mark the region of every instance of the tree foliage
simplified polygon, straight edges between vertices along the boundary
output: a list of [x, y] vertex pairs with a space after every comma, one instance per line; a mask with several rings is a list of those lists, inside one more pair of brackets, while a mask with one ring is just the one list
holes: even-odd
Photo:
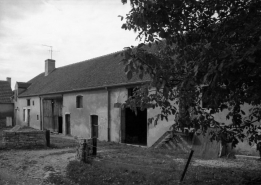
[[[250, 143], [256, 140], [256, 127], [255, 122], [261, 119], [261, 45], [261, 1], [257, 0], [142, 0], [130, 0], [131, 10], [126, 16], [122, 28], [126, 30], [134, 30], [141, 42], [137, 47], [127, 47], [124, 52], [124, 58], [122, 62], [126, 65], [125, 70], [126, 74], [129, 79], [135, 74], [142, 79], [146, 76], [150, 76], [151, 82], [137, 89], [133, 97], [127, 101], [127, 105], [131, 107], [140, 106], [144, 108], [149, 107], [160, 107], [161, 113], [154, 119], [168, 119], [169, 115], [176, 115], [177, 118], [173, 127], [181, 130], [185, 127], [204, 130], [204, 132], [210, 127], [219, 128], [217, 132], [212, 132], [212, 139], [220, 139], [226, 137], [234, 145], [246, 137]], [[213, 115], [228, 108], [227, 118], [232, 123], [226, 124], [215, 121]], [[251, 109], [246, 113], [242, 107], [246, 104], [251, 105]], [[206, 107], [202, 107], [202, 100], [206, 102]], [[125, 4], [128, 0], [121, 0]]]

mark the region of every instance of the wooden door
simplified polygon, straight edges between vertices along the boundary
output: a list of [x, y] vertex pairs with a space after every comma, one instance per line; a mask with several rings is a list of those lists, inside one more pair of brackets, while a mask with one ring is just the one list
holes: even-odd
[[126, 129], [125, 127], [126, 127], [125, 123], [126, 125], [125, 120], [125, 115], [126, 117], [125, 113], [125, 109], [121, 109], [121, 142], [124, 143], [125, 143], [125, 139]]
[[66, 133], [67, 135], [71, 135], [71, 131], [70, 120], [70, 114], [66, 114], [65, 117], [66, 129]]
[[96, 115], [91, 115], [91, 128], [92, 126], [91, 130], [92, 130], [91, 134], [91, 138], [98, 138], [98, 116]]
[[52, 105], [52, 101], [50, 100], [43, 100], [43, 129], [50, 130], [50, 131], [54, 131], [53, 128], [53, 120]]
[[27, 109], [27, 125], [29, 128], [30, 124], [30, 109]]

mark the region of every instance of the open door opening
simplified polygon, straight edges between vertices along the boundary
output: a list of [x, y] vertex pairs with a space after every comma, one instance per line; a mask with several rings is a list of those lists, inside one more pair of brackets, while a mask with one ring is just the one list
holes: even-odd
[[63, 133], [63, 121], [62, 116], [59, 116], [58, 119], [58, 129], [59, 133]]
[[147, 145], [147, 109], [143, 110], [143, 111], [139, 108], [137, 108], [137, 114], [129, 108], [126, 108], [124, 114], [125, 119], [126, 120], [122, 121], [122, 135], [124, 139], [122, 139], [123, 144], [124, 143], [142, 145]]

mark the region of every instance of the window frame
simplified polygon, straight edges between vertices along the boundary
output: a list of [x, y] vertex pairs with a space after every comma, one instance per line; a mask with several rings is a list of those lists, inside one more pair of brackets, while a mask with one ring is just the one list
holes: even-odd
[[77, 95], [76, 98], [76, 108], [83, 108], [83, 96], [81, 95]]
[[27, 99], [27, 106], [31, 106], [31, 100], [29, 99]]

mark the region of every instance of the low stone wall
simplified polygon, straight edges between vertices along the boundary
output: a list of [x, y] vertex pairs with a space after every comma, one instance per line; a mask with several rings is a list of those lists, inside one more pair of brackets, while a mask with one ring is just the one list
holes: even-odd
[[6, 126], [6, 119], [4, 118], [0, 118], [0, 129], [3, 128], [7, 127]]
[[3, 145], [7, 148], [35, 148], [44, 147], [46, 146], [46, 142], [45, 131], [36, 131], [38, 130], [32, 131], [16, 131], [16, 132], [8, 130], [4, 130], [6, 131], [3, 131], [3, 142], [2, 140]]

